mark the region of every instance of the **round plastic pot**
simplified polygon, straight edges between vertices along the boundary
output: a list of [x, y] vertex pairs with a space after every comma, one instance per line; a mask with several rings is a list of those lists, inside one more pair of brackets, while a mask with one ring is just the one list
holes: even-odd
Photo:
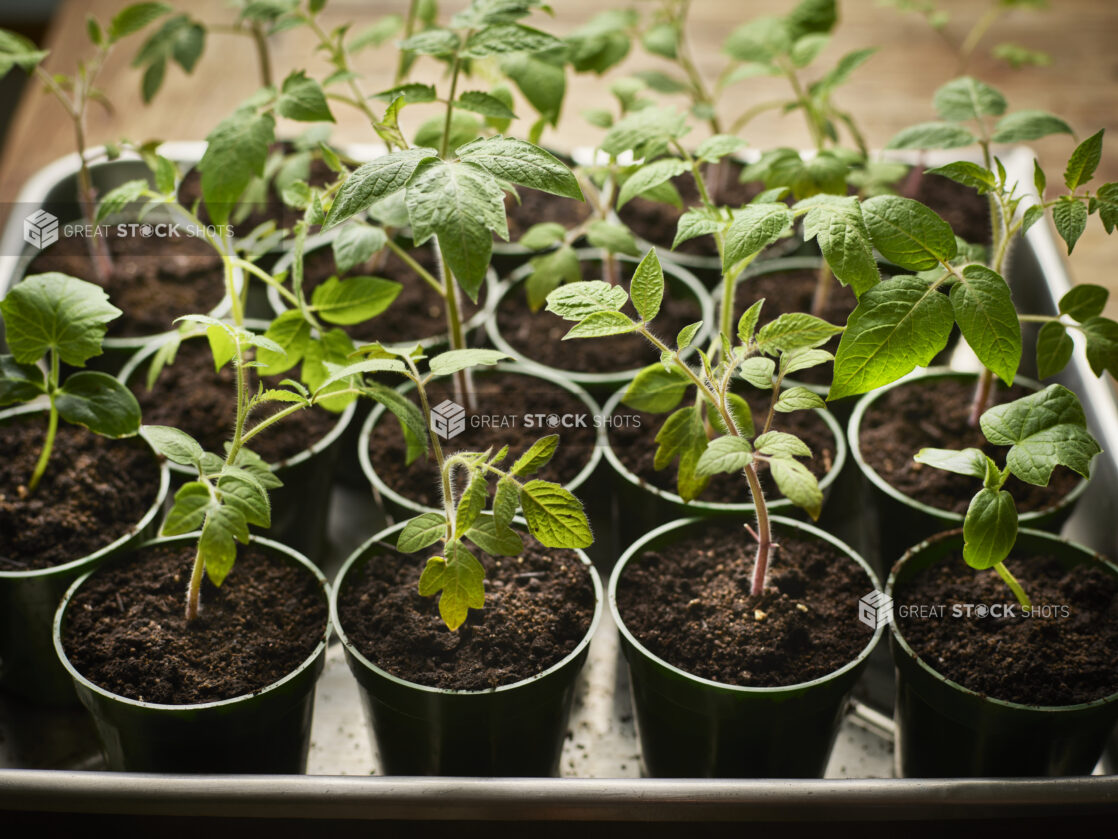
[[[343, 447], [344, 434], [351, 423], [356, 410], [356, 403], [352, 403], [338, 414], [338, 420], [328, 433], [311, 446], [293, 456], [270, 465], [272, 470], [284, 485], [269, 492], [271, 507], [271, 527], [265, 531], [267, 536], [293, 548], [318, 562], [324, 550], [335, 467]], [[146, 375], [148, 362], [159, 348], [159, 344], [152, 344], [134, 355], [121, 372], [119, 378], [126, 385], [136, 375]], [[187, 467], [171, 462], [170, 467], [173, 489], [196, 478], [196, 473]], [[255, 328], [259, 325], [250, 323], [249, 328]]]
[[[630, 382], [645, 365], [629, 370], [614, 372], [589, 372], [556, 368], [534, 361], [513, 347], [502, 335], [499, 320], [499, 305], [506, 295], [524, 293], [521, 286], [531, 272], [531, 265], [526, 265], [512, 274], [507, 282], [502, 284], [493, 297], [485, 327], [492, 345], [515, 359], [525, 367], [534, 371], [553, 381], [561, 380], [583, 386], [594, 398], [606, 398], [621, 385]], [[677, 265], [664, 262], [663, 267], [667, 287], [666, 293], [673, 296], [689, 296], [695, 299], [700, 309], [696, 320], [701, 320], [703, 325], [692, 341], [692, 347], [684, 352], [684, 358], [694, 353], [694, 347], [705, 347], [709, 339], [714, 316], [714, 308], [708, 291], [689, 271]], [[597, 262], [601, 260], [601, 251], [585, 249], [577, 252], [580, 262]], [[649, 344], [648, 364], [654, 363], [657, 357], [655, 349]], [[636, 264], [638, 260], [619, 254], [616, 259], [625, 263]]]
[[[53, 640], [56, 655], [68, 671], [82, 703], [91, 713], [105, 752], [108, 768], [116, 771], [182, 773], [304, 773], [309, 747], [315, 683], [324, 666], [329, 632], [329, 620], [314, 651], [291, 673], [258, 691], [231, 699], [194, 705], [168, 705], [145, 702], [118, 696], [91, 682], [76, 670], [66, 656], [61, 636], [66, 613], [75, 594], [92, 574], [86, 573], [69, 588], [55, 615]], [[329, 598], [329, 585], [321, 572], [305, 557], [280, 543], [254, 536], [252, 542], [288, 562], [303, 567], [319, 581], [324, 604]], [[194, 543], [198, 533], [155, 540], [139, 548], [165, 544]]]
[[[930, 367], [925, 373], [905, 378], [863, 396], [856, 405], [848, 426], [848, 442], [854, 460], [863, 477], [863, 551], [879, 571], [883, 572], [912, 545], [944, 530], [963, 526], [964, 514], [936, 508], [913, 499], [892, 486], [865, 461], [860, 444], [860, 430], [866, 414], [885, 393], [897, 387], [918, 386], [923, 382], [949, 379], [975, 383], [977, 374]], [[1056, 505], [1045, 510], [1020, 512], [1020, 526], [1058, 532], [1087, 488], [1087, 481], [1083, 480]], [[1017, 376], [1016, 383], [1039, 390], [1039, 383]], [[981, 487], [976, 480], [975, 492]]]
[[[55, 656], [51, 634], [51, 627], [58, 604], [74, 580], [99, 564], [105, 559], [154, 534], [159, 523], [157, 517], [163, 506], [168, 492], [169, 476], [166, 464], [161, 462], [159, 469], [159, 487], [154, 500], [141, 519], [117, 539], [94, 552], [66, 563], [43, 569], [22, 571], [0, 571], [0, 687], [36, 702], [54, 706], [76, 705], [77, 700], [70, 678]], [[23, 406], [0, 413], [0, 424], [30, 413], [46, 413], [43, 406]]]
[[337, 577], [331, 602], [331, 615], [350, 668], [359, 685], [362, 703], [384, 774], [393, 775], [427, 775], [493, 777], [544, 777], [557, 775], [577, 678], [603, 612], [601, 580], [586, 555], [577, 551], [591, 577], [597, 606], [587, 635], [569, 655], [546, 670], [530, 678], [494, 689], [474, 691], [441, 689], [413, 683], [389, 674], [367, 658], [353, 646], [338, 615], [338, 602], [349, 574], [393, 547], [402, 525], [396, 525], [372, 537], [348, 558]]
[[[678, 494], [650, 484], [632, 472], [621, 460], [610, 444], [607, 422], [603, 422], [599, 430], [599, 448], [611, 470], [610, 481], [619, 509], [625, 513], [616, 517], [617, 535], [621, 546], [627, 546], [662, 523], [683, 517], [708, 518], [734, 516], [745, 520], [753, 515], [754, 506], [750, 501], [722, 502], [699, 499], [686, 502]], [[843, 469], [847, 456], [847, 447], [842, 428], [828, 410], [816, 409], [816, 413], [825, 421], [835, 440], [835, 454], [832, 469], [819, 481], [824, 497], [824, 510], [831, 495], [831, 488]], [[767, 501], [770, 512], [794, 516], [807, 515], [782, 496]], [[619, 410], [625, 410], [621, 402], [628, 386], [616, 390], [603, 409], [607, 421]], [[742, 499], [749, 499], [749, 490], [743, 476], [741, 484]]]
[[[621, 648], [628, 665], [630, 685], [645, 774], [657, 777], [768, 777], [803, 778], [822, 777], [846, 707], [847, 698], [884, 631], [884, 623], [878, 625], [858, 657], [824, 677], [784, 687], [755, 688], [729, 685], [698, 677], [672, 665], [648, 651], [628, 629], [617, 606], [617, 587], [627, 567], [651, 550], [665, 550], [708, 527], [707, 519], [690, 518], [663, 524], [632, 545], [619, 560], [610, 578], [608, 600], [611, 613], [620, 631]], [[869, 565], [846, 545], [817, 528], [787, 518], [772, 517], [775, 536], [793, 533], [829, 542], [865, 571], [867, 591], [881, 588]], [[851, 620], [856, 620], [857, 603], [850, 603]]]
[[[1089, 775], [1095, 766], [1118, 719], [1118, 693], [1091, 702], [1066, 706], [1043, 706], [1014, 703], [979, 694], [943, 676], [912, 650], [895, 622], [891, 625], [890, 647], [896, 669], [895, 723], [897, 732], [896, 755], [897, 772], [906, 777], [995, 777]], [[943, 532], [910, 549], [896, 565], [887, 582], [886, 594], [891, 597], [918, 573], [963, 549], [962, 531]], [[1056, 557], [1068, 567], [1099, 563], [1110, 573], [1118, 576], [1118, 567], [1085, 547], [1046, 532], [1021, 529], [1017, 539], [1015, 554], [1033, 553]]]

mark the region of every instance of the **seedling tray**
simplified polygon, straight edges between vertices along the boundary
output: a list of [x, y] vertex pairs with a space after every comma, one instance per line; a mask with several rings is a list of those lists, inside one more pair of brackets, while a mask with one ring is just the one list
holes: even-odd
[[[618, 655], [617, 629], [606, 617], [593, 641], [589, 661], [580, 679], [558, 779], [376, 777], [377, 759], [369, 742], [355, 684], [335, 641], [318, 688], [307, 776], [181, 776], [104, 772], [93, 729], [83, 710], [53, 712], [0, 694], [0, 810], [41, 813], [122, 814], [151, 819], [213, 817], [219, 818], [444, 821], [718, 822], [751, 821], [937, 821], [1053, 817], [1076, 820], [1118, 814], [1118, 743], [1114, 740], [1092, 777], [1046, 779], [893, 779], [892, 671], [884, 645], [879, 648], [845, 718], [824, 780], [717, 780], [640, 778], [639, 748], [633, 725], [625, 667]], [[1118, 496], [1118, 408], [1111, 382], [1096, 380], [1078, 351], [1061, 381], [1080, 394], [1092, 430], [1104, 444], [1088, 492], [1065, 529], [1065, 534], [1112, 557], [1118, 555], [1113, 499]], [[1012, 255], [1016, 263], [1015, 301], [1024, 312], [1055, 311], [1055, 303], [1071, 285], [1049, 226], [1038, 223]], [[369, 493], [336, 488], [331, 521], [331, 575], [344, 557], [382, 524]], [[54, 184], [74, 170], [72, 158], [50, 165], [27, 184], [0, 243], [0, 290], [8, 287], [18, 269], [23, 216], [45, 202]], [[1031, 155], [1023, 151], [1011, 156], [1008, 168], [1027, 184], [1031, 178]], [[174, 144], [170, 153], [182, 160], [198, 159], [201, 144]], [[965, 368], [974, 363], [964, 350], [957, 352], [952, 364]], [[1021, 372], [1030, 375], [1032, 362], [1027, 349]]]

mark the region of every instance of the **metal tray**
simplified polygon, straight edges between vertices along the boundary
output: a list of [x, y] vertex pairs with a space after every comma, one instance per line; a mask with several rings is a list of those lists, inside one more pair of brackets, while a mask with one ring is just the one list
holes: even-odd
[[[587, 667], [580, 679], [559, 779], [406, 778], [376, 777], [377, 761], [367, 735], [355, 685], [335, 643], [318, 687], [307, 776], [170, 776], [104, 772], [95, 736], [84, 711], [52, 712], [0, 695], [0, 811], [110, 813], [149, 817], [227, 817], [327, 819], [529, 821], [554, 820], [603, 821], [845, 821], [1081, 817], [1118, 810], [1118, 745], [1114, 742], [1092, 777], [1051, 779], [893, 779], [892, 672], [884, 644], [850, 705], [824, 780], [670, 780], [642, 778], [624, 665], [619, 659], [616, 627], [606, 618], [593, 641]], [[1113, 525], [1113, 499], [1118, 492], [1118, 408], [1109, 383], [1094, 378], [1079, 351], [1061, 380], [1081, 395], [1093, 431], [1109, 444], [1095, 466], [1093, 486], [1066, 527], [1066, 534], [1112, 556], [1118, 555], [1118, 532]], [[1013, 255], [1018, 282], [1014, 295], [1023, 311], [1055, 311], [1055, 302], [1071, 285], [1048, 224], [1035, 225]], [[331, 519], [331, 574], [347, 554], [384, 523], [369, 493], [336, 488]], [[30, 182], [19, 201], [34, 204], [67, 169], [60, 160]], [[1006, 162], [1024, 183], [1031, 183], [1031, 154], [1021, 151]], [[176, 158], [197, 158], [200, 144], [174, 144]], [[0, 242], [0, 254], [22, 235], [14, 220]], [[974, 363], [963, 349], [952, 362], [964, 368]], [[0, 289], [13, 275], [0, 272]], [[9, 258], [0, 267], [15, 270]], [[1027, 351], [1022, 372], [1031, 364]]]

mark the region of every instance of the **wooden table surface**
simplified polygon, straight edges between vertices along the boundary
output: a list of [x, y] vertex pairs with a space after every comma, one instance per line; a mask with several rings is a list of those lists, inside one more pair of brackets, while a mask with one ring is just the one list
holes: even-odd
[[[1057, 0], [1047, 12], [1014, 11], [982, 47], [1006, 40], [1051, 53], [1052, 66], [1012, 70], [980, 49], [969, 72], [1003, 90], [1012, 109], [1047, 108], [1068, 120], [1082, 138], [1104, 127], [1109, 133], [1098, 175], [1118, 181], [1118, 3], [1108, 0]], [[820, 60], [820, 67], [849, 50], [875, 44], [881, 48], [838, 95], [838, 102], [857, 114], [871, 146], [881, 147], [900, 127], [933, 118], [932, 91], [955, 74], [956, 60], [945, 39], [914, 15], [883, 7], [875, 0], [843, 0], [838, 32]], [[127, 41], [106, 67], [100, 84], [117, 108], [111, 115], [94, 108], [87, 127], [90, 144], [119, 139], [203, 139], [213, 126], [256, 89], [255, 55], [247, 38], [231, 34], [213, 34], [192, 77], [171, 66], [156, 102], [144, 107], [139, 98], [139, 73], [128, 65], [137, 45]], [[59, 105], [33, 84], [27, 86], [0, 158], [0, 218], [28, 176], [48, 162], [73, 150], [72, 135]], [[693, 0], [691, 39], [696, 61], [709, 80], [720, 68], [719, 46], [727, 33], [743, 19], [788, 8], [791, 3], [769, 0]], [[104, 21], [130, 0], [64, 0], [50, 30], [48, 69], [71, 72], [76, 56], [89, 52], [83, 21], [89, 12]], [[569, 83], [562, 134], [545, 133], [546, 144], [560, 148], [594, 144], [602, 134], [579, 116], [585, 108], [611, 106], [608, 84], [593, 76], [581, 76]], [[1118, 273], [1111, 268], [1118, 244], [1107, 239], [1094, 218], [1070, 261], [1076, 281], [1101, 283], [1111, 288], [1110, 316], [1118, 316]], [[282, 33], [273, 40], [277, 77], [300, 67], [321, 78], [326, 73], [322, 55], [314, 53], [312, 33], [299, 29]], [[537, 17], [536, 24], [558, 35], [570, 32], [606, 6], [631, 6], [647, 14], [654, 6], [650, 1], [556, 0], [554, 20]], [[799, 117], [771, 114], [751, 122], [744, 135], [753, 147], [811, 145]], [[353, 20], [359, 28], [383, 14], [405, 9], [405, 0], [330, 0], [322, 19], [330, 26]], [[394, 62], [387, 47], [362, 53], [356, 62], [369, 92], [390, 87]], [[755, 102], [786, 95], [781, 79], [764, 79], [738, 84], [725, 108], [736, 113]], [[336, 142], [377, 141], [366, 123], [344, 106], [336, 105]], [[1055, 182], [1073, 145], [1069, 137], [1040, 140], [1035, 145]], [[957, 39], [987, 4], [964, 0], [939, 0], [954, 15], [946, 34]], [[189, 14], [208, 23], [230, 22], [232, 14], [225, 0], [191, 0]], [[664, 67], [666, 63], [637, 49], [614, 74]], [[438, 82], [441, 65], [422, 58], [416, 72], [426, 81]], [[432, 115], [431, 106], [414, 106], [405, 112], [405, 127]], [[441, 0], [448, 11], [465, 5], [465, 0]], [[277, 129], [297, 131], [300, 125]]]

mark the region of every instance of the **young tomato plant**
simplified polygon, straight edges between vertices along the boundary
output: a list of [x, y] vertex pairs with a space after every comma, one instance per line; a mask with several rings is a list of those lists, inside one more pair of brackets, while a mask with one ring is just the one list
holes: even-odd
[[[468, 367], [493, 364], [508, 356], [492, 350], [452, 350], [430, 358], [426, 374], [420, 372], [418, 362], [423, 359], [421, 348], [398, 350], [376, 344], [361, 348], [367, 359], [334, 371], [327, 384], [344, 382], [382, 405], [398, 418], [408, 444], [409, 462], [421, 454], [433, 453], [443, 500], [442, 511], [419, 514], [403, 527], [396, 548], [410, 554], [441, 542], [437, 555], [430, 557], [418, 583], [421, 596], [441, 594], [437, 608], [449, 630], [456, 630], [467, 618], [469, 609], [484, 608], [484, 569], [465, 543], [469, 542], [492, 556], [519, 556], [523, 550], [522, 539], [510, 526], [518, 511], [522, 511], [530, 533], [546, 548], [586, 548], [594, 541], [581, 501], [557, 483], [529, 478], [552, 459], [560, 440], [556, 434], [539, 439], [508, 468], [501, 467], [510, 452], [507, 445], [497, 451], [444, 453], [432, 421], [427, 386], [433, 378], [452, 375]], [[362, 381], [365, 373], [397, 372], [413, 382], [419, 398], [419, 408], [398, 392], [378, 383]], [[465, 490], [455, 495], [455, 476], [462, 472]], [[489, 513], [489, 480], [496, 481]]]
[[[650, 324], [660, 311], [664, 292], [664, 276], [654, 249], [644, 258], [634, 274], [629, 291], [598, 281], [569, 284], [550, 293], [547, 310], [575, 323], [563, 340], [638, 333], [660, 352], [660, 364], [643, 371], [629, 388], [645, 408], [665, 412], [677, 407], [692, 387], [695, 391], [695, 403], [673, 411], [657, 435], [656, 467], [663, 468], [678, 457], [681, 477], [687, 471], [694, 476], [694, 496], [713, 474], [743, 472], [757, 516], [757, 548], [752, 571], [752, 593], [763, 591], [773, 543], [767, 505], [757, 471], [767, 467], [781, 493], [816, 519], [820, 513], [823, 496], [815, 476], [796, 458], [813, 456], [809, 448], [796, 436], [773, 429], [777, 414], [823, 406], [822, 398], [800, 386], [782, 390], [786, 375], [830, 361], [832, 355], [818, 348], [841, 329], [808, 314], [787, 313], [757, 330], [763, 300], [748, 308], [737, 324], [736, 341], [724, 332], [720, 338], [720, 359], [715, 363], [700, 349], [701, 368], [695, 370], [681, 357], [697, 330], [696, 324], [683, 328], [673, 347], [655, 335]], [[772, 393], [768, 412], [758, 427], [744, 401], [730, 390], [736, 376]], [[630, 299], [639, 317], [634, 320], [620, 310]], [[717, 436], [708, 441], [707, 425]]]
[[108, 437], [121, 438], [135, 435], [140, 427], [140, 408], [133, 394], [113, 376], [95, 371], [77, 371], [62, 379], [61, 364], [82, 368], [90, 358], [100, 355], [107, 324], [122, 314], [99, 286], [58, 272], [30, 276], [14, 286], [0, 303], [10, 354], [0, 355], [0, 407], [29, 402], [46, 394], [49, 404], [48, 425], [43, 447], [25, 490], [34, 493], [47, 469], [60, 419]]
[[999, 469], [996, 462], [978, 448], [957, 451], [933, 448], [922, 449], [914, 458], [920, 463], [983, 480], [983, 487], [970, 502], [964, 521], [964, 560], [972, 567], [981, 570], [993, 567], [1009, 586], [1022, 606], [1030, 607], [1029, 598], [1004, 563], [1017, 540], [1018, 516], [1012, 495], [1003, 488], [1010, 475], [1035, 486], [1047, 486], [1054, 468], [1060, 464], [1089, 479], [1091, 459], [1102, 451], [1087, 429], [1083, 409], [1075, 395], [1061, 385], [1054, 384], [1039, 392], [1010, 403], [989, 409], [981, 416], [981, 428], [989, 443], [1009, 447], [1004, 468]]

